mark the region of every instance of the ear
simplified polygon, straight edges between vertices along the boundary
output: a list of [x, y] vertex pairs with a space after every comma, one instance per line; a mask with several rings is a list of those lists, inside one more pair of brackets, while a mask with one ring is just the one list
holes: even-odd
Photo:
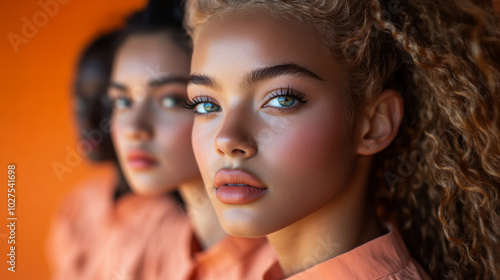
[[385, 90], [371, 102], [365, 106], [358, 119], [358, 130], [359, 134], [358, 142], [357, 153], [361, 155], [372, 155], [381, 151], [390, 145], [390, 144], [397, 135], [402, 118], [404, 109], [401, 94], [395, 90], [391, 89]]

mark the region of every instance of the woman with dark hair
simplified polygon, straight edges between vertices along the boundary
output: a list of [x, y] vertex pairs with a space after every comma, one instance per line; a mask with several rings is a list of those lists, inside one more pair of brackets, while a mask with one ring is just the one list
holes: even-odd
[[[251, 239], [229, 236], [222, 229], [206, 193], [191, 146], [191, 135], [193, 115], [182, 107], [187, 98], [187, 86], [191, 53], [187, 36], [182, 27], [182, 9], [179, 1], [150, 1], [147, 8], [129, 18], [119, 41], [113, 65], [108, 94], [113, 105], [112, 122], [112, 137], [121, 168], [134, 193], [138, 196], [163, 199], [166, 206], [172, 204], [171, 196], [165, 196], [177, 190], [184, 204], [183, 210], [179, 207], [162, 212], [163, 220], [154, 225], [149, 223], [149, 217], [144, 216], [144, 223], [158, 228], [153, 235], [145, 236], [150, 241], [144, 253], [145, 268], [133, 270], [131, 266], [121, 266], [130, 255], [129, 251], [126, 242], [130, 236], [117, 235], [127, 239], [113, 238], [110, 247], [110, 256], [121, 250], [124, 256], [107, 267], [119, 268], [122, 275], [133, 275], [142, 279], [254, 279], [260, 277], [275, 258], [272, 250], [264, 238]], [[150, 212], [151, 217], [161, 214]]]

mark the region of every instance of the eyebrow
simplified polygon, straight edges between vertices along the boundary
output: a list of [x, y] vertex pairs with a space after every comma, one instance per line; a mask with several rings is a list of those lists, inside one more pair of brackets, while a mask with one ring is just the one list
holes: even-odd
[[[323, 81], [325, 80], [313, 72], [299, 65], [291, 63], [286, 64], [281, 64], [263, 68], [257, 69], [251, 72], [247, 77], [245, 82], [247, 86], [249, 86], [257, 82], [285, 75], [293, 75]], [[218, 81], [208, 76], [204, 75], [195, 75], [197, 74], [189, 76], [188, 83], [209, 87], [216, 90], [220, 90], [223, 88]]]
[[190, 75], [188, 80], [188, 84], [193, 84], [197, 85], [204, 86], [220, 91], [222, 88], [219, 82], [212, 78], [208, 76], [204, 75]]
[[315, 80], [324, 81], [324, 79], [318, 76], [318, 75], [304, 67], [291, 63], [283, 64], [267, 67], [262, 68], [254, 70], [248, 77], [246, 81], [247, 86], [257, 82], [285, 75], [292, 75], [315, 79]]
[[108, 88], [112, 88], [117, 89], [122, 91], [126, 91], [127, 89], [128, 88], [124, 85], [113, 81], [112, 80], [109, 84]]
[[[180, 76], [164, 76], [166, 77], [162, 77], [148, 81], [147, 86], [150, 88], [155, 88], [159, 87], [163, 85], [170, 84], [178, 83], [183, 84], [187, 84], [188, 82], [188, 78]], [[129, 88], [125, 85], [114, 81], [110, 81], [109, 88], [112, 88], [117, 89], [123, 91], [127, 91], [128, 89]]]
[[158, 79], [152, 80], [148, 82], [148, 86], [154, 88], [167, 84], [171, 84], [175, 83], [186, 84], [188, 83], [189, 78], [180, 76], [169, 76], [165, 77], [162, 77]]

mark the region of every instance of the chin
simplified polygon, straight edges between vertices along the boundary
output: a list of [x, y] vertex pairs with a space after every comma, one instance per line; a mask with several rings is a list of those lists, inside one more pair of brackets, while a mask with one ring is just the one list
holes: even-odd
[[256, 238], [265, 236], [269, 234], [264, 231], [262, 231], [258, 228], [253, 227], [250, 228], [246, 226], [243, 226], [231, 224], [232, 225], [223, 225], [224, 230], [230, 235], [238, 237], [252, 238]]
[[277, 230], [273, 226], [269, 226], [270, 221], [266, 218], [260, 218], [256, 216], [252, 213], [246, 209], [232, 209], [221, 212], [218, 212], [219, 221], [226, 232], [231, 235], [240, 237], [255, 238], [262, 237], [267, 235]]
[[137, 194], [143, 196], [161, 196], [165, 194], [167, 192], [161, 188], [155, 186], [151, 186], [145, 187], [143, 186], [139, 187], [131, 186], [131, 188], [135, 194]]

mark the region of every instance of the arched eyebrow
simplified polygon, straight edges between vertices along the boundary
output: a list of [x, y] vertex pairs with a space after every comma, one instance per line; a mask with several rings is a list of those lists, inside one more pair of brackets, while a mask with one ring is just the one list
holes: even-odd
[[[325, 80], [310, 70], [306, 69], [306, 68], [296, 64], [289, 63], [287, 64], [281, 64], [268, 67], [261, 68], [254, 70], [248, 74], [244, 82], [244, 86], [249, 87], [255, 83], [261, 81], [266, 80], [285, 75], [291, 75], [323, 81]], [[192, 74], [188, 80], [188, 84], [193, 84], [208, 87], [217, 90], [221, 91], [222, 89], [221, 83], [216, 80], [216, 79], [206, 75], [196, 74]]]
[[126, 86], [123, 84], [117, 82], [111, 81], [109, 84], [108, 88], [112, 88], [123, 91], [127, 91], [128, 90], [127, 86]]
[[161, 77], [157, 79], [152, 80], [148, 82], [148, 86], [151, 88], [155, 88], [159, 87], [163, 85], [170, 84], [178, 83], [183, 84], [187, 84], [189, 79], [190, 78], [179, 76], [164, 76], [166, 77]]
[[[189, 79], [185, 77], [179, 76], [165, 76], [163, 77], [159, 77], [159, 78], [148, 81], [147, 85], [149, 89], [154, 89], [163, 85], [170, 84], [180, 83], [181, 84], [187, 84]], [[111, 81], [109, 84], [108, 88], [111, 88], [123, 91], [128, 91], [128, 87], [124, 84], [115, 81]]]
[[286, 64], [281, 64], [268, 67], [257, 69], [251, 72], [251, 74], [247, 77], [246, 81], [246, 85], [250, 86], [251, 85], [257, 82], [285, 75], [291, 75], [314, 79], [321, 81], [325, 81], [323, 79], [313, 72], [299, 65], [291, 63]]
[[189, 76], [188, 81], [188, 85], [193, 84], [207, 87], [220, 91], [222, 90], [222, 87], [218, 81], [214, 78], [212, 78], [206, 75], [198, 75], [194, 74]]

